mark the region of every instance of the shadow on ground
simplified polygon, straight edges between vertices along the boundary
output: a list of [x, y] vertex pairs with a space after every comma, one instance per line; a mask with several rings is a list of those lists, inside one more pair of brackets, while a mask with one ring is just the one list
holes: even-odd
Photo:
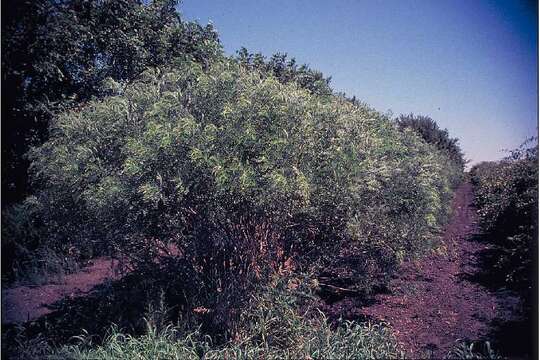
[[[179, 259], [172, 259], [166, 264], [161, 264], [159, 268], [149, 269], [145, 272], [133, 272], [118, 280], [106, 282], [93, 288], [87, 295], [73, 298], [66, 298], [50, 306], [52, 312], [38, 319], [19, 325], [2, 325], [2, 358], [18, 358], [17, 352], [22, 342], [29, 342], [33, 339], [44, 338], [49, 345], [57, 347], [73, 342], [73, 336], [80, 336], [83, 328], [92, 338], [92, 343], [99, 344], [106, 336], [114, 323], [123, 333], [142, 334], [146, 329], [145, 318], [151, 317], [154, 322], [178, 321], [180, 314], [191, 313], [185, 310], [187, 299], [196, 297], [199, 290], [195, 283], [196, 278]], [[184, 324], [197, 320], [198, 314], [192, 314], [193, 319], [182, 318]], [[175, 307], [160, 307], [160, 303], [175, 304]], [[151, 303], [152, 309], [148, 308]]]
[[487, 245], [485, 249], [474, 254], [475, 266], [473, 272], [461, 274], [460, 279], [480, 285], [495, 293], [499, 303], [500, 313], [490, 324], [490, 331], [483, 340], [489, 341], [499, 354], [514, 359], [528, 359], [537, 358], [535, 342], [538, 332], [537, 325], [535, 321], [537, 312], [537, 301], [533, 298], [536, 291], [536, 286], [529, 287], [519, 286], [510, 287], [505, 278], [507, 270], [498, 266], [498, 262], [503, 252], [499, 244], [502, 239], [495, 239], [485, 234], [477, 234], [469, 241], [476, 241]]

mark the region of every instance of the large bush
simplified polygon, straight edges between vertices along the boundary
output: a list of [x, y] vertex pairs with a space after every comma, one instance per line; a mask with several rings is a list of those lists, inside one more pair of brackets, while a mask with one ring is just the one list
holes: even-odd
[[497, 265], [504, 274], [507, 286], [522, 291], [529, 291], [532, 287], [533, 260], [537, 244], [538, 232], [538, 146], [530, 146], [526, 143], [519, 149], [515, 150], [504, 160], [497, 162], [485, 162], [474, 166], [470, 172], [475, 191], [475, 198], [482, 227], [488, 238], [502, 249]]
[[447, 157], [411, 131], [399, 131], [390, 120], [375, 111], [338, 97], [313, 95], [294, 83], [282, 84], [273, 77], [263, 77], [233, 61], [223, 60], [205, 69], [193, 62], [182, 62], [169, 71], [148, 70], [139, 81], [128, 84], [110, 82], [111, 96], [57, 116], [51, 127], [49, 141], [31, 152], [33, 180], [40, 191], [26, 201], [25, 206], [32, 209], [29, 221], [38, 230], [40, 242], [59, 250], [76, 249], [79, 254], [113, 253], [128, 259], [134, 266], [148, 269], [160, 254], [174, 252], [189, 262], [209, 297], [206, 306], [233, 306], [254, 283], [264, 281], [270, 273], [284, 268], [309, 267], [331, 281], [347, 282], [358, 291], [365, 292], [383, 284], [403, 259], [416, 256], [429, 248], [447, 215], [454, 169], [447, 167]]

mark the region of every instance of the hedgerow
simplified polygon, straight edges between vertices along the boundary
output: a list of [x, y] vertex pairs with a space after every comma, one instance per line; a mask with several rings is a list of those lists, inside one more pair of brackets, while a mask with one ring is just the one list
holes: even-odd
[[449, 161], [448, 166], [453, 168], [452, 172], [455, 176], [451, 181], [456, 187], [462, 180], [462, 176], [466, 162], [462, 151], [459, 145], [459, 140], [456, 138], [451, 138], [447, 129], [440, 129], [438, 125], [434, 120], [427, 116], [410, 114], [408, 115], [401, 115], [395, 120], [400, 129], [411, 129], [421, 136], [424, 141], [435, 146], [438, 150], [446, 155]]
[[167, 71], [148, 69], [138, 81], [127, 84], [110, 81], [111, 96], [58, 115], [50, 127], [50, 139], [29, 154], [34, 185], [41, 190], [24, 202], [40, 242], [61, 252], [74, 251], [82, 257], [108, 253], [128, 258], [137, 267], [142, 268], [155, 260], [161, 251], [173, 247], [189, 261], [209, 290], [226, 298], [227, 291], [242, 293], [288, 263], [350, 282], [359, 292], [367, 292], [384, 283], [400, 262], [429, 249], [448, 214], [453, 181], [460, 171], [448, 165], [448, 155], [424, 141], [412, 130], [401, 131], [386, 117], [364, 105], [358, 105], [337, 96], [312, 94], [294, 82], [283, 84], [272, 76], [265, 77], [231, 60], [221, 60], [205, 69], [195, 62], [183, 61]]
[[505, 276], [506, 286], [527, 293], [532, 288], [532, 277], [533, 261], [538, 233], [538, 146], [531, 146], [526, 142], [522, 147], [511, 152], [510, 156], [499, 162], [486, 162], [478, 164], [471, 169], [470, 174], [475, 191], [475, 200], [480, 218], [482, 228], [488, 238], [502, 250], [496, 265]]

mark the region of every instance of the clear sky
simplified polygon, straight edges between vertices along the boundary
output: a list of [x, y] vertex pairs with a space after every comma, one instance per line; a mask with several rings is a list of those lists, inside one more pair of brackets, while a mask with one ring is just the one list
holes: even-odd
[[277, 52], [287, 53], [301, 63], [305, 63], [331, 77], [333, 89], [354, 96], [382, 112], [392, 111], [394, 115], [411, 112], [430, 116], [453, 136], [458, 138], [467, 158], [474, 162], [498, 159], [506, 155], [500, 150], [517, 148], [526, 138], [537, 134], [538, 68], [538, 11], [534, 1], [432, 0], [339, 0], [331, 1], [297, 0], [184, 0], [179, 9], [184, 18], [204, 24], [212, 22], [218, 31], [226, 54], [233, 55], [242, 45], [252, 52], [260, 52], [267, 56]]

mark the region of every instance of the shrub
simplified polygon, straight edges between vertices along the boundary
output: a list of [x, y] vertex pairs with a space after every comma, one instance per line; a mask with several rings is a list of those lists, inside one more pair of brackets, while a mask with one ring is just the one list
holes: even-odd
[[453, 168], [452, 172], [455, 176], [450, 180], [455, 187], [462, 181], [462, 175], [466, 161], [459, 146], [457, 138], [451, 138], [447, 130], [446, 129], [442, 130], [434, 120], [427, 116], [410, 114], [408, 115], [400, 115], [395, 121], [400, 129], [411, 129], [421, 136], [424, 141], [435, 146], [438, 150], [446, 155], [450, 161], [447, 165]]
[[40, 191], [26, 202], [36, 223], [44, 224], [40, 240], [55, 249], [75, 248], [88, 254], [115, 253], [139, 269], [150, 268], [162, 252], [173, 249], [186, 260], [215, 306], [235, 308], [256, 283], [265, 282], [269, 275], [287, 266], [311, 269], [349, 283], [360, 292], [367, 292], [384, 283], [399, 263], [428, 249], [446, 218], [455, 168], [448, 168], [446, 155], [421, 139], [412, 131], [398, 131], [386, 117], [363, 105], [356, 105], [340, 97], [314, 95], [292, 83], [282, 84], [271, 76], [265, 78], [233, 61], [223, 60], [205, 69], [193, 62], [183, 62], [169, 71], [148, 70], [140, 80], [124, 86], [114, 86], [116, 94], [59, 115], [51, 125], [49, 141], [31, 152], [33, 180]]
[[473, 167], [470, 172], [471, 179], [475, 190], [475, 199], [482, 228], [489, 239], [500, 247], [501, 253], [497, 266], [504, 272], [507, 285], [511, 288], [524, 290], [531, 289], [534, 251], [538, 234], [538, 146], [531, 147], [526, 142], [521, 148], [511, 152], [510, 156], [499, 162], [484, 162]]

